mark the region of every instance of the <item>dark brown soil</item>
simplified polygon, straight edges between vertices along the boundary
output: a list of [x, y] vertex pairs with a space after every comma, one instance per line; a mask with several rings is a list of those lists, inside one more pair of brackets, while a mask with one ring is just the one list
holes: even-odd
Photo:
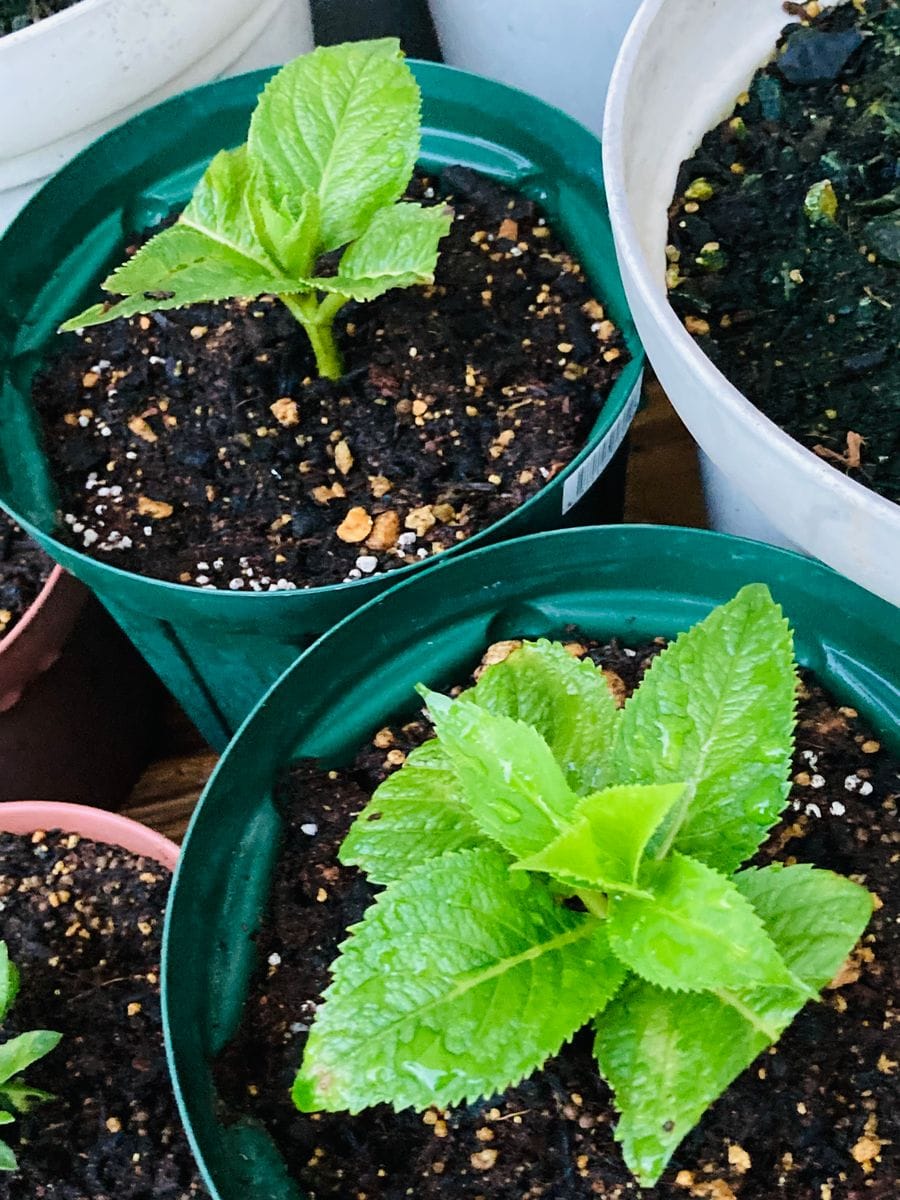
[[[521, 1085], [498, 1096], [444, 1113], [393, 1113], [384, 1105], [357, 1116], [297, 1114], [288, 1095], [309, 1027], [345, 929], [360, 919], [374, 892], [360, 873], [337, 864], [336, 853], [352, 818], [407, 751], [429, 735], [423, 721], [378, 733], [349, 770], [326, 775], [307, 763], [293, 770], [282, 792], [287, 828], [270, 918], [258, 938], [262, 973], [253, 984], [242, 1030], [219, 1066], [220, 1084], [233, 1107], [265, 1122], [310, 1200], [580, 1200], [642, 1196], [650, 1200], [895, 1200], [900, 1182], [900, 1072], [896, 1023], [900, 976], [897, 873], [900, 769], [865, 731], [852, 708], [838, 707], [807, 675], [801, 697], [793, 787], [785, 818], [773, 832], [757, 861], [809, 861], [863, 880], [882, 902], [849, 968], [820, 1004], [807, 1006], [774, 1049], [760, 1057], [708, 1112], [656, 1187], [642, 1190], [631, 1179], [612, 1136], [616, 1118], [585, 1033]], [[632, 651], [615, 644], [590, 648], [590, 657], [616, 673], [610, 682], [623, 693], [632, 690], [660, 643]]]
[[[787, 28], [774, 62], [759, 71], [729, 117], [706, 136], [697, 152], [682, 166], [670, 218], [669, 275], [671, 303], [707, 354], [733, 383], [769, 417], [832, 466], [893, 501], [900, 502], [900, 249], [900, 0], [868, 0], [863, 4], [846, 3], [809, 21], [801, 4], [786, 5], [795, 19]], [[832, 218], [812, 221], [803, 212], [809, 190], [830, 180], [837, 206]]]
[[66, 9], [72, 6], [78, 0], [0, 0], [0, 36], [17, 31]]
[[343, 308], [335, 325], [347, 372], [339, 382], [317, 379], [305, 334], [278, 300], [202, 305], [98, 327], [68, 338], [61, 356], [35, 383], [34, 394], [61, 500], [60, 536], [71, 545], [124, 569], [200, 587], [269, 590], [337, 583], [413, 563], [455, 544], [491, 524], [533, 495], [580, 450], [627, 356], [620, 336], [598, 305], [580, 269], [531, 202], [467, 170], [453, 168], [439, 180], [416, 176], [409, 195], [428, 203], [451, 202], [457, 218], [442, 245], [435, 286], [392, 291], [374, 302]]
[[19, 1159], [20, 1172], [0, 1175], [1, 1200], [187, 1200], [204, 1195], [179, 1124], [163, 1053], [158, 980], [162, 920], [170, 876], [160, 865], [109, 846], [54, 832], [29, 838], [0, 834], [0, 932], [22, 974], [21, 992], [3, 1028], [4, 1038], [34, 1028], [49, 1028], [64, 1034], [59, 1047], [28, 1070], [27, 1081], [58, 1096], [4, 1129], [4, 1135]]
[[41, 549], [4, 513], [0, 510], [0, 645], [5, 636], [12, 631], [40, 593], [53, 567], [53, 563]]

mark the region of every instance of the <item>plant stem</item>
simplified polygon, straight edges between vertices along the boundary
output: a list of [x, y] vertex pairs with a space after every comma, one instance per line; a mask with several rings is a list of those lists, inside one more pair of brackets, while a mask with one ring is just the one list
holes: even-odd
[[305, 330], [312, 346], [319, 374], [325, 379], [338, 380], [343, 374], [343, 362], [333, 334], [333, 321], [340, 308], [347, 303], [348, 297], [335, 293], [330, 293], [319, 303], [313, 294], [283, 294], [278, 296]]

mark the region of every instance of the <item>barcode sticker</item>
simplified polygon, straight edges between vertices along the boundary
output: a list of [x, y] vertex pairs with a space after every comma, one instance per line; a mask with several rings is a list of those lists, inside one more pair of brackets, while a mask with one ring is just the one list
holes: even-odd
[[562, 513], [566, 514], [584, 495], [597, 480], [611, 460], [623, 441], [640, 402], [643, 377], [642, 371], [621, 413], [601, 440], [580, 466], [566, 480], [563, 488]]

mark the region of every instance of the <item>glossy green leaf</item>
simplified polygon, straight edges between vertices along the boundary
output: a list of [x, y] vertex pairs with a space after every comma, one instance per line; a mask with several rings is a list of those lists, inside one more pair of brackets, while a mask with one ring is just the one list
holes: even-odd
[[430, 862], [381, 894], [343, 946], [334, 968], [334, 978], [317, 1013], [293, 1095], [301, 1110], [359, 1110], [382, 1101], [399, 1108], [451, 1105], [506, 1089], [543, 1063], [592, 1016], [601, 1011], [622, 982], [624, 971], [609, 952], [604, 922], [559, 905], [545, 886], [529, 875], [510, 876], [505, 858], [489, 848], [446, 855]]
[[[596, 1053], [603, 1073], [614, 1090], [617, 1107], [622, 1114], [616, 1133], [629, 1166], [647, 1187], [656, 1181], [678, 1144], [722, 1092], [766, 1047], [776, 1041], [809, 999], [800, 988], [752, 986], [722, 989], [716, 994], [671, 993], [637, 979], [631, 979], [597, 1024]], [[803, 865], [788, 867], [775, 866], [748, 870], [734, 878], [738, 889], [752, 902], [790, 971], [808, 988], [819, 989], [833, 977], [863, 932], [872, 911], [872, 898], [865, 889], [842, 877]]]
[[437, 740], [431, 740], [410, 753], [405, 763], [378, 787], [369, 803], [357, 817], [342, 845], [339, 856], [342, 863], [360, 867], [374, 883], [387, 884], [403, 877], [426, 861], [451, 851], [477, 847], [484, 842], [484, 836], [470, 814], [451, 763]]
[[440, 741], [458, 776], [469, 811], [482, 831], [516, 857], [525, 858], [542, 849], [570, 824], [580, 798], [569, 788], [564, 775], [545, 740], [534, 728], [508, 717], [497, 716], [463, 698], [446, 704], [446, 698], [419, 688], [429, 708]]
[[0, 1045], [0, 1087], [8, 1081], [22, 1072], [29, 1066], [52, 1051], [61, 1039], [61, 1035], [55, 1032], [40, 1030], [21, 1034]]
[[266, 86], [251, 120], [248, 144], [251, 154], [286, 193], [315, 192], [321, 211], [321, 250], [332, 251], [361, 235], [377, 211], [399, 200], [409, 180], [419, 151], [420, 91], [394, 38], [320, 48], [289, 63]]
[[571, 884], [573, 888], [641, 894], [648, 897], [653, 895], [638, 885], [638, 873], [647, 843], [662, 820], [683, 793], [683, 784], [662, 785], [626, 785], [607, 789], [584, 799], [575, 811], [572, 825], [554, 841], [536, 854], [517, 864], [515, 868], [548, 873], [561, 882]]
[[790, 629], [764, 584], [750, 585], [679, 638], [655, 659], [639, 688], [624, 706], [614, 753], [614, 782], [654, 783], [685, 782], [685, 793], [659, 834], [655, 851], [660, 854], [671, 846], [729, 874], [754, 853], [782, 811], [787, 795], [792, 746], [796, 681]]
[[794, 973], [817, 991], [832, 980], [862, 934], [873, 912], [873, 898], [865, 888], [845, 877], [804, 864], [786, 867], [775, 864], [763, 869], [748, 869], [735, 876], [734, 883], [751, 903]]
[[322, 291], [343, 295], [361, 301], [368, 301], [393, 288], [432, 283], [437, 262], [439, 242], [449, 231], [453, 216], [447, 209], [437, 206], [424, 207], [413, 203], [401, 203], [376, 213], [369, 225], [345, 253], [335, 276], [311, 278], [308, 285]]
[[0, 940], [0, 1023], [4, 1020], [12, 1007], [19, 991], [20, 979], [19, 973], [14, 963], [10, 960], [6, 943]]
[[[11, 1148], [4, 1142], [0, 1139], [0, 1171], [16, 1171], [18, 1167], [17, 1159]], [[0, 1113], [0, 1124], [5, 1124], [10, 1123], [4, 1119], [5, 1114]]]
[[676, 852], [640, 875], [642, 885], [653, 893], [651, 898], [616, 894], [609, 899], [609, 944], [624, 964], [647, 981], [675, 991], [699, 991], [758, 984], [793, 986], [795, 982], [752, 904], [729, 879], [700, 862]]
[[583, 796], [603, 786], [608, 757], [614, 741], [619, 712], [601, 671], [589, 659], [577, 660], [558, 643], [541, 640], [525, 644], [503, 661], [488, 668], [467, 696], [494, 714], [510, 717], [532, 726], [543, 736], [565, 774], [569, 786]]

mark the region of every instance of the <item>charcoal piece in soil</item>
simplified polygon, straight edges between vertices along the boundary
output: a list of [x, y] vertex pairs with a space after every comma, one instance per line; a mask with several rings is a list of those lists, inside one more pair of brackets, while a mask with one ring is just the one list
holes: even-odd
[[448, 168], [440, 179], [416, 174], [407, 194], [424, 204], [451, 204], [456, 219], [442, 242], [434, 286], [393, 290], [368, 304], [349, 304], [337, 315], [336, 332], [347, 372], [338, 382], [317, 378], [307, 335], [275, 298], [200, 305], [111, 323], [61, 338], [58, 354], [35, 382], [33, 393], [60, 502], [59, 536], [70, 545], [125, 570], [194, 586], [268, 591], [337, 583], [403, 567], [458, 544], [526, 502], [581, 450], [628, 356], [621, 336], [593, 294], [580, 266], [531, 201], [466, 169]]
[[13, 631], [39, 595], [53, 567], [52, 561], [23, 530], [4, 513], [0, 511], [0, 648], [5, 637]]
[[21, 973], [21, 989], [0, 1033], [4, 1040], [31, 1029], [52, 1029], [63, 1034], [58, 1047], [27, 1070], [27, 1082], [57, 1097], [16, 1118], [2, 1133], [18, 1158], [19, 1171], [0, 1174], [0, 1200], [198, 1200], [205, 1195], [179, 1122], [164, 1057], [159, 994], [160, 941], [170, 873], [153, 861], [110, 846], [54, 831], [32, 837], [0, 834], [0, 933]]
[[[785, 28], [774, 60], [758, 72], [729, 117], [705, 136], [699, 149], [681, 168], [669, 224], [669, 282], [671, 303], [704, 350], [733, 384], [768, 416], [828, 464], [894, 502], [900, 501], [900, 120], [900, 0], [870, 0], [860, 5], [847, 3], [809, 20], [800, 4], [786, 6], [797, 19]], [[837, 209], [822, 208], [814, 198], [829, 187]], [[805, 211], [811, 194], [812, 216]]]
[[[613, 1139], [616, 1117], [610, 1093], [598, 1075], [587, 1030], [521, 1084], [500, 1095], [442, 1113], [393, 1112], [383, 1105], [359, 1113], [302, 1115], [291, 1106], [290, 1089], [314, 1014], [347, 927], [358, 922], [376, 892], [359, 871], [338, 864], [337, 852], [353, 817], [406, 753], [432, 734], [422, 718], [378, 731], [348, 768], [328, 774], [309, 761], [292, 768], [279, 791], [286, 827], [268, 915], [256, 941], [261, 969], [253, 979], [239, 1035], [217, 1064], [218, 1084], [231, 1112], [263, 1121], [309, 1200], [524, 1200], [624, 1200], [639, 1195], [646, 1200], [823, 1200], [895, 1200], [900, 1166], [900, 1069], [897, 1065], [896, 1000], [900, 986], [897, 856], [900, 765], [871, 736], [853, 708], [840, 705], [805, 671], [800, 696], [792, 788], [784, 816], [753, 861], [755, 865], [796, 860], [857, 877], [880, 899], [861, 944], [821, 1002], [807, 1005], [774, 1048], [761, 1055], [707, 1112], [678, 1150], [658, 1185], [642, 1190], [635, 1184]], [[663, 640], [631, 649], [581, 640], [620, 698], [632, 693]]]

